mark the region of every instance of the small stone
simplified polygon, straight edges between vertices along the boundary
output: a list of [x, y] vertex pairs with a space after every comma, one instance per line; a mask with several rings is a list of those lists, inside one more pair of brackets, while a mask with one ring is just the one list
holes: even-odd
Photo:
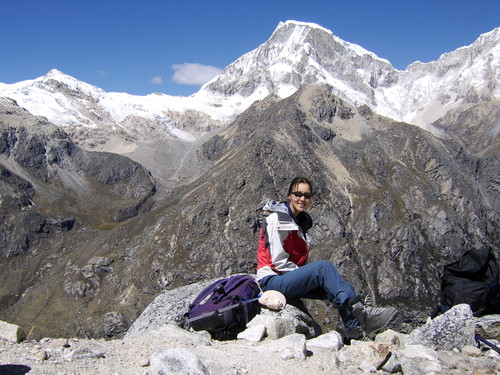
[[57, 349], [58, 348], [65, 348], [70, 346], [68, 340], [69, 339], [62, 338], [58, 338], [50, 341], [49, 346], [51, 348]]
[[137, 364], [141, 367], [146, 367], [150, 366], [150, 359], [145, 357], [141, 357], [137, 362]]
[[198, 356], [189, 350], [181, 348], [173, 348], [169, 349], [165, 349], [155, 352], [150, 358], [151, 368], [150, 372], [152, 375], [173, 374], [184, 374], [209, 375], [210, 372]]
[[35, 356], [35, 358], [41, 361], [44, 361], [48, 359], [48, 356], [46, 351], [42, 349], [42, 350], [37, 351], [34, 356]]
[[378, 369], [380, 369], [387, 372], [392, 374], [395, 373], [401, 373], [403, 372], [401, 363], [400, 362], [396, 354], [392, 352], [390, 352], [386, 358], [385, 363], [379, 365]]
[[478, 335], [491, 341], [493, 339], [500, 340], [500, 314], [491, 314], [493, 315], [488, 315], [478, 318], [476, 322], [476, 330]]
[[500, 356], [500, 354], [494, 350], [488, 350], [486, 353], [486, 357], [491, 358], [493, 358], [498, 359]]
[[468, 345], [468, 346], [463, 347], [461, 351], [463, 355], [464, 354], [473, 357], [480, 357], [482, 354], [481, 350], [479, 348], [472, 346]]
[[99, 351], [94, 350], [89, 348], [82, 347], [74, 350], [69, 353], [66, 357], [69, 360], [76, 360], [88, 358], [104, 358], [104, 353]]
[[251, 342], [260, 342], [264, 337], [266, 333], [266, 326], [262, 324], [260, 324], [251, 327], [242, 332], [239, 333], [237, 337], [239, 339], [244, 339]]
[[398, 332], [389, 329], [377, 335], [375, 339], [376, 342], [382, 342], [389, 343], [392, 345], [400, 347], [404, 345], [404, 335]]
[[295, 358], [295, 356], [292, 350], [288, 349], [287, 349], [280, 354], [281, 359], [286, 360], [291, 360]]
[[343, 346], [343, 340], [341, 334], [335, 331], [332, 331], [325, 334], [319, 336], [315, 338], [308, 340], [306, 343], [307, 350], [313, 351], [318, 350], [336, 351], [340, 350]]

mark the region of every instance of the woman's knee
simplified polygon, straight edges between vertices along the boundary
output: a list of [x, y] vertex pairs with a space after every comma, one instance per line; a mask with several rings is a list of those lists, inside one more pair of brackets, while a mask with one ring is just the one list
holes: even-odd
[[329, 270], [333, 270], [336, 272], [338, 272], [336, 267], [329, 261], [325, 260], [319, 260], [315, 262], [312, 263], [317, 264], [318, 269]]
[[324, 277], [329, 280], [332, 279], [339, 280], [343, 280], [343, 278], [336, 266], [329, 261], [325, 260], [319, 260], [321, 261], [317, 261], [316, 270], [316, 274], [320, 277]]

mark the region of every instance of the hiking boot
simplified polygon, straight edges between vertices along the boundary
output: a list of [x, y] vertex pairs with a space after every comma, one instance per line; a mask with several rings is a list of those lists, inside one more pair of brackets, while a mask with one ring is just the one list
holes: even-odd
[[384, 308], [380, 308], [369, 306], [360, 301], [353, 304], [352, 307], [353, 314], [363, 328], [367, 337], [373, 340], [377, 334], [382, 331], [396, 318], [398, 311], [392, 307]]

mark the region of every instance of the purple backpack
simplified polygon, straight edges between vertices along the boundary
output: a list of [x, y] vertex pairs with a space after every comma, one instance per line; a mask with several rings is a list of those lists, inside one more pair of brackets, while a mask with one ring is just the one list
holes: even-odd
[[192, 328], [197, 331], [205, 330], [209, 332], [213, 338], [220, 340], [227, 340], [236, 338], [238, 333], [244, 330], [247, 322], [252, 318], [258, 306], [258, 297], [260, 292], [260, 288], [252, 276], [248, 275], [235, 275], [228, 278], [215, 281], [201, 292], [198, 295], [189, 306], [188, 312], [184, 314], [188, 328]]

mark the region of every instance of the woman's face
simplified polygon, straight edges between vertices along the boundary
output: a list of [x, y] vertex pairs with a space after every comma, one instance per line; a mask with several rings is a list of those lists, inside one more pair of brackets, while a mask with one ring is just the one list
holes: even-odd
[[292, 191], [288, 197], [290, 206], [292, 213], [296, 216], [301, 212], [306, 210], [310, 206], [311, 200], [311, 189], [308, 183], [300, 183], [293, 187]]

